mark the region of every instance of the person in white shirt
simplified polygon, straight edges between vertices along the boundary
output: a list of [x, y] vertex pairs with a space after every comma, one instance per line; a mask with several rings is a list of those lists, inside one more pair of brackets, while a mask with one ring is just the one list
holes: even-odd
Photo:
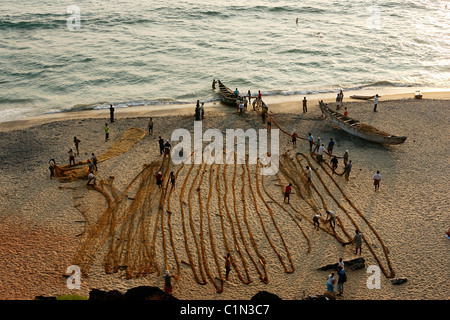
[[378, 170], [374, 176], [373, 176], [375, 191], [379, 190], [379, 187], [381, 179], [381, 175], [379, 171]]
[[376, 112], [378, 101], [378, 97], [379, 97], [377, 93], [374, 98], [374, 107], [373, 111]]
[[336, 214], [334, 212], [327, 210], [326, 209], [327, 216], [326, 220], [330, 222], [330, 226], [334, 228], [335, 228], [336, 220]]
[[335, 281], [334, 272], [332, 272], [329, 276], [328, 274], [327, 281], [327, 291], [332, 292], [330, 293], [334, 293], [334, 289]]
[[323, 153], [325, 150], [324, 144], [323, 144], [319, 147], [318, 152], [318, 162], [322, 162], [323, 160]]
[[305, 174], [307, 178], [308, 185], [312, 184], [311, 183], [312, 171], [310, 167], [308, 166], [306, 166], [306, 172]]
[[244, 110], [244, 103], [243, 105], [242, 100], [239, 105], [239, 115], [241, 118]]

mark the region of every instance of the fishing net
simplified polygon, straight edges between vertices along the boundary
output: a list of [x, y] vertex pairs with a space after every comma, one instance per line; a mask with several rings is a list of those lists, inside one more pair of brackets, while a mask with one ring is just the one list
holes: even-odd
[[[103, 154], [97, 157], [98, 163], [102, 162], [120, 155], [129, 151], [133, 148], [135, 144], [142, 140], [146, 133], [143, 129], [132, 127], [127, 130], [119, 140], [115, 141], [109, 149]], [[74, 167], [69, 165], [59, 166], [55, 165], [55, 177], [59, 179], [62, 182], [70, 182], [81, 179], [86, 179], [89, 173], [88, 160], [77, 162]]]

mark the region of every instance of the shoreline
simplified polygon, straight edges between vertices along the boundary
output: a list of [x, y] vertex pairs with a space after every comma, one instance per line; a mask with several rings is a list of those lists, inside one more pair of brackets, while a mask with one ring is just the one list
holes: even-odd
[[[99, 119], [109, 119], [109, 109], [89, 109], [91, 110], [48, 113], [3, 122], [0, 122], [0, 132], [23, 129], [38, 125], [57, 121], [94, 118]], [[115, 108], [115, 118], [154, 117], [194, 114], [194, 104], [171, 104], [169, 105], [158, 105], [134, 106], [123, 108]], [[305, 95], [280, 95], [266, 96], [263, 98], [271, 111], [293, 112], [301, 110], [301, 101], [306, 95], [308, 103], [308, 107], [317, 106], [319, 101], [322, 100], [326, 103], [330, 103], [335, 101], [336, 93], [324, 93]], [[359, 100], [350, 98], [351, 95], [372, 95], [378, 93], [380, 102], [393, 100], [414, 99], [415, 87], [411, 92], [410, 88], [380, 89], [379, 90], [373, 89], [348, 91], [344, 92], [344, 103], [357, 102], [361, 102], [372, 103], [373, 100]], [[424, 87], [421, 91], [423, 101], [429, 99], [450, 100], [450, 90], [429, 88], [429, 91]], [[205, 108], [208, 112], [215, 108], [219, 111], [225, 109], [229, 110], [229, 106], [224, 105], [219, 101], [215, 101], [205, 103]]]

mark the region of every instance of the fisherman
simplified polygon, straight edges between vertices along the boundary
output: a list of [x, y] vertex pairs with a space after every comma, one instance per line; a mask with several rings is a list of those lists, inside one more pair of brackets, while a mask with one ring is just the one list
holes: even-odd
[[75, 164], [75, 153], [71, 147], [68, 153], [69, 153], [69, 166], [72, 166], [72, 161], [74, 166]]
[[331, 158], [332, 168], [332, 173], [334, 174], [337, 168], [338, 164], [338, 160], [336, 156], [333, 156], [332, 160]]
[[234, 92], [235, 97], [239, 97], [239, 92], [237, 87]]
[[150, 118], [148, 123], [148, 127], [149, 135], [152, 135], [153, 133], [153, 121], [151, 117]]
[[323, 144], [319, 147], [318, 152], [318, 154], [317, 159], [319, 163], [323, 161], [323, 153], [325, 150], [324, 144]]
[[377, 171], [375, 175], [373, 176], [374, 184], [375, 191], [379, 190], [380, 182], [382, 177], [381, 176], [380, 171]]
[[321, 139], [322, 138], [318, 137], [315, 143], [315, 147], [313, 151], [314, 153], [317, 149], [318, 151], [321, 145]]
[[293, 146], [294, 147], [296, 147], [296, 142], [298, 135], [295, 130], [294, 128], [292, 135], [291, 133], [291, 135]]
[[74, 142], [77, 153], [78, 156], [79, 154], [79, 143], [82, 141], [76, 138], [78, 137], [74, 137]]
[[348, 113], [349, 115], [347, 107], [343, 108], [345, 109], [344, 114], [344, 116], [348, 117]]
[[336, 222], [336, 214], [332, 211], [326, 210], [327, 215], [326, 220], [329, 221], [331, 227], [334, 228], [335, 228]]
[[310, 148], [310, 152], [311, 154], [314, 143], [314, 139], [312, 134], [310, 132], [309, 134], [309, 142]]
[[231, 270], [231, 262], [230, 253], [226, 253], [228, 254], [225, 257], [224, 255], [225, 262], [226, 276], [226, 280], [228, 280], [229, 274]]
[[346, 180], [349, 180], [349, 176], [351, 171], [352, 165], [352, 161], [351, 159], [345, 168], [345, 176]]
[[292, 187], [292, 183], [288, 183], [290, 184], [285, 187], [284, 202], [286, 201], [286, 197], [288, 201], [287, 203], [289, 204], [289, 201]]
[[247, 94], [248, 98], [248, 102], [250, 105], [251, 101], [251, 92], [249, 89]]
[[164, 147], [165, 154], [169, 155], [170, 154], [171, 144], [170, 145], [169, 140], [166, 140], [166, 144], [165, 142]]
[[171, 183], [171, 188], [174, 188], [175, 187], [175, 183], [176, 179], [174, 174], [173, 171], [171, 171], [169, 176]]
[[334, 146], [335, 142], [334, 142], [333, 138], [330, 138], [330, 140], [328, 144], [327, 150], [330, 156], [332, 155], [332, 153]]
[[97, 166], [98, 160], [96, 156], [95, 157], [94, 153], [92, 153], [92, 157], [91, 159], [94, 167], [96, 171], [98, 171], [98, 167]]
[[94, 170], [94, 166], [91, 160], [90, 159], [86, 160], [88, 161], [88, 169], [89, 173], [93, 173]]
[[345, 150], [345, 152], [343, 156], [344, 166], [345, 167], [347, 166], [349, 158], [349, 151], [347, 150]]
[[166, 293], [170, 293], [172, 292], [172, 288], [171, 281], [172, 277], [169, 272], [169, 270], [166, 270], [164, 278], [165, 282], [164, 286], [164, 290]]
[[303, 102], [303, 113], [306, 113], [307, 111], [307, 101], [306, 97], [304, 97]]
[[216, 86], [215, 88], [216, 82], [216, 81], [214, 78], [212, 84], [212, 89], [215, 90]]
[[113, 123], [114, 121], [114, 108], [111, 104], [110, 106], [110, 122]]
[[374, 107], [373, 111], [376, 112], [377, 112], [376, 108], [377, 110], [378, 101], [379, 97], [377, 93], [374, 98]]
[[96, 178], [92, 172], [90, 174], [89, 172], [87, 185], [90, 185], [90, 182], [93, 181], [93, 185], [97, 184], [96, 183]]
[[156, 179], [156, 184], [161, 190], [163, 181], [163, 176], [161, 172], [158, 172], [156, 176], [155, 175]]
[[200, 108], [201, 110], [201, 120], [205, 119], [204, 118], [204, 103], [203, 101]]
[[305, 174], [307, 178], [307, 181], [308, 185], [311, 185], [312, 170], [311, 169], [309, 166], [306, 166], [306, 170]]
[[55, 175], [55, 164], [56, 166], [55, 159], [53, 158], [49, 160], [49, 164], [50, 176], [51, 180]]
[[159, 141], [158, 139], [160, 151], [160, 155], [162, 155], [164, 150], [164, 141], [160, 135], [159, 137]]
[[361, 255], [362, 241], [362, 234], [357, 230], [355, 230], [355, 235], [353, 239], [350, 243], [355, 243], [355, 254], [357, 254], [359, 249], [359, 255]]
[[244, 110], [244, 105], [242, 101], [240, 101], [239, 106], [239, 117], [242, 117]]
[[320, 225], [321, 213], [316, 213], [318, 214], [314, 215], [313, 220], [314, 226], [315, 228], [317, 224], [317, 230], [321, 229], [320, 228]]
[[105, 130], [105, 141], [109, 140], [109, 127], [107, 123], [105, 123], [104, 132]]

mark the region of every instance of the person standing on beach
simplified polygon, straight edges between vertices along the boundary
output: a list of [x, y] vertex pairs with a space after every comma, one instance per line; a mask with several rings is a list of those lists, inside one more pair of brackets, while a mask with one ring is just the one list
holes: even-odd
[[334, 142], [333, 138], [330, 138], [330, 140], [328, 144], [327, 150], [330, 156], [332, 155], [332, 153], [334, 146], [335, 142]]
[[293, 146], [294, 147], [296, 147], [296, 142], [298, 135], [295, 130], [294, 130], [292, 134], [291, 135]]
[[314, 143], [314, 139], [312, 134], [311, 133], [307, 134], [309, 135], [309, 140], [310, 152], [311, 154], [312, 150]]
[[303, 113], [306, 113], [307, 111], [307, 101], [306, 97], [304, 97], [303, 102]]
[[285, 187], [284, 202], [285, 203], [287, 198], [288, 202], [287, 202], [289, 205], [289, 201], [291, 192], [292, 185], [290, 182], [289, 185]]
[[347, 150], [345, 150], [345, 152], [343, 156], [344, 167], [346, 167], [348, 163], [349, 157], [349, 151]]
[[79, 155], [79, 143], [82, 141], [76, 138], [78, 137], [74, 137], [74, 142], [76, 150], [77, 155]]
[[172, 291], [172, 287], [171, 282], [172, 276], [170, 275], [169, 270], [166, 270], [164, 278], [164, 292], [169, 293], [173, 292]]
[[375, 175], [373, 176], [374, 184], [375, 191], [379, 190], [380, 182], [382, 177], [381, 176], [380, 171], [377, 171]]
[[204, 103], [203, 101], [200, 108], [201, 110], [201, 120], [205, 119], [204, 118]]
[[358, 254], [358, 249], [359, 251], [359, 255], [361, 255], [362, 241], [362, 234], [357, 230], [355, 230], [355, 235], [352, 242], [355, 243], [355, 254]]
[[53, 158], [49, 160], [49, 164], [50, 176], [51, 180], [55, 175], [55, 166], [56, 164], [54, 158]]
[[262, 94], [260, 90], [258, 90], [258, 100], [261, 101], [262, 101]]
[[160, 135], [159, 138], [158, 142], [159, 142], [160, 155], [162, 155], [164, 150], [164, 141]]
[[312, 170], [311, 169], [309, 166], [306, 166], [306, 170], [305, 174], [307, 178], [307, 181], [308, 185], [311, 185]]
[[75, 166], [75, 151], [74, 153], [73, 149], [70, 148], [69, 153], [68, 151], [69, 155], [69, 166], [72, 166], [72, 161], [74, 166]]
[[247, 94], [248, 98], [248, 103], [251, 104], [251, 92], [249, 89]]
[[344, 116], [348, 117], [348, 111], [347, 107], [344, 108], [345, 112], [344, 110]]
[[231, 270], [231, 262], [230, 253], [227, 253], [227, 255], [223, 257], [225, 260], [226, 277], [226, 280], [228, 280], [229, 274]]
[[323, 144], [319, 147], [318, 152], [318, 154], [317, 159], [319, 163], [323, 161], [323, 153], [325, 150], [325, 148]]
[[164, 151], [166, 155], [169, 155], [170, 154], [171, 144], [170, 145], [169, 140], [166, 140], [166, 143], [164, 145]]
[[92, 153], [92, 158], [91, 158], [93, 165], [95, 169], [95, 171], [98, 171], [98, 167], [97, 166], [98, 160], [96, 156], [95, 157], [94, 153]]
[[89, 173], [93, 173], [94, 169], [94, 166], [91, 160], [91, 159], [86, 160], [88, 161], [88, 169]]
[[113, 123], [114, 121], [114, 108], [111, 104], [110, 106], [110, 122]]
[[331, 274], [327, 276], [327, 291], [333, 293], [334, 293], [335, 277], [334, 272], [331, 273]]
[[321, 144], [321, 139], [322, 138], [318, 137], [315, 143], [315, 146], [313, 152], [314, 152], [320, 148]]
[[239, 97], [239, 91], [237, 87], [234, 92], [235, 97]]
[[150, 118], [148, 124], [148, 129], [149, 135], [152, 135], [153, 133], [153, 121], [151, 117]]
[[373, 111], [376, 112], [377, 112], [376, 108], [377, 110], [378, 101], [379, 97], [377, 93], [374, 98], [374, 107]]
[[344, 270], [344, 263], [342, 258], [339, 258], [338, 265], [339, 266], [343, 269], [341, 270]]
[[195, 109], [195, 121], [200, 121], [200, 116], [201, 118], [200, 111], [200, 107], [197, 102], [197, 105]]
[[107, 123], [105, 123], [104, 132], [105, 130], [105, 141], [108, 141], [109, 139], [109, 127]]
[[242, 117], [244, 110], [244, 105], [242, 101], [240, 99], [239, 108], [239, 117]]
[[349, 180], [349, 176], [351, 171], [352, 165], [352, 161], [351, 159], [347, 165], [346, 165], [345, 169], [344, 173], [345, 171], [345, 177], [347, 181]]
[[344, 288], [344, 284], [347, 280], [347, 277], [344, 270], [343, 269], [339, 264], [337, 268], [338, 270], [338, 275], [337, 288], [336, 286], [337, 295], [342, 295], [343, 293]]
[[332, 168], [332, 173], [334, 174], [338, 166], [338, 160], [336, 156], [333, 156], [332, 160], [331, 158]]
[[176, 179], [174, 174], [173, 171], [171, 171], [169, 176], [171, 183], [171, 188], [174, 188], [175, 187], [175, 183]]
[[163, 180], [163, 176], [161, 172], [158, 172], [155, 177], [156, 177], [156, 184], [160, 189], [162, 188]]

